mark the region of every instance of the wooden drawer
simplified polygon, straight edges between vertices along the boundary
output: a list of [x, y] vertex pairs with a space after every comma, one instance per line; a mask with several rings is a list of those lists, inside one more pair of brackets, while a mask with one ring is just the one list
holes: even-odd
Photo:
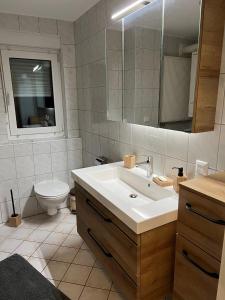
[[[178, 233], [183, 235], [192, 242], [216, 258], [216, 259], [221, 260], [224, 236], [225, 225], [225, 211], [223, 207], [216, 203], [216, 202], [189, 191], [181, 187], [180, 190], [180, 194], [178, 216], [178, 221], [181, 223], [178, 227]], [[184, 225], [182, 228], [182, 224]]]
[[[138, 261], [139, 251], [139, 246], [119, 227], [118, 223], [115, 223], [115, 217], [108, 211], [97, 201], [94, 198], [81, 188], [79, 187], [76, 194], [77, 200], [77, 210], [79, 219], [94, 231], [99, 233], [101, 241], [110, 252], [114, 258], [136, 283], [139, 279], [140, 273]], [[124, 229], [124, 223], [123, 226]]]
[[176, 254], [175, 270], [174, 289], [174, 294], [173, 299], [178, 300], [216, 300], [219, 273], [220, 267], [220, 263], [215, 259], [199, 248], [184, 238], [178, 235], [177, 239]]
[[78, 215], [77, 221], [78, 231], [81, 236], [85, 241], [88, 246], [95, 255], [96, 257], [102, 264], [106, 270], [110, 275], [116, 287], [120, 290], [124, 297], [128, 300], [135, 300], [139, 299], [137, 286], [135, 282], [128, 276], [126, 272], [117, 262], [113, 256], [103, 243], [101, 239], [101, 232], [98, 231], [96, 232], [91, 228], [84, 223]]

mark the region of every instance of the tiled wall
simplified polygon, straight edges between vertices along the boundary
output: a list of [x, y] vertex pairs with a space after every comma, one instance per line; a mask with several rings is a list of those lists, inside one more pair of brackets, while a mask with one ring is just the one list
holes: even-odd
[[82, 144], [79, 136], [76, 83], [75, 60], [74, 30], [71, 22], [53, 20], [33, 17], [12, 15], [8, 14], [0, 14], [0, 28], [6, 30], [47, 34], [59, 34], [61, 41], [61, 59], [62, 83], [64, 112], [65, 130], [65, 134], [62, 138], [57, 140], [47, 139], [40, 141], [9, 141], [7, 131], [7, 114], [5, 113], [1, 81], [0, 82], [0, 223], [6, 221], [11, 210], [10, 195], [9, 190], [13, 187], [17, 210], [25, 216], [32, 215], [41, 212], [33, 193], [33, 184], [47, 178], [58, 178], [73, 185], [69, 171], [82, 166]]
[[[103, 34], [105, 29], [111, 25], [110, 16], [116, 11], [131, 3], [131, 0], [103, 0], [81, 17], [75, 24], [75, 36], [77, 64], [78, 65], [77, 74], [80, 78], [78, 95], [80, 127], [83, 140], [83, 158], [85, 166], [93, 165], [96, 155], [104, 155], [114, 161], [121, 160], [122, 156], [127, 153], [133, 152], [139, 155], [153, 155], [154, 159], [154, 172], [161, 174], [170, 174], [172, 166], [183, 166], [189, 177], [193, 175], [194, 168], [196, 159], [200, 159], [208, 162], [212, 171], [217, 170], [225, 170], [225, 108], [224, 104], [225, 82], [225, 47], [224, 52], [221, 73], [216, 120], [216, 124], [214, 132], [195, 134], [185, 134], [185, 133], [129, 124], [123, 124], [119, 122], [106, 121], [106, 115], [105, 111], [99, 112], [96, 107], [104, 107], [104, 93], [97, 100], [94, 95], [95, 89], [86, 89], [85, 81], [90, 75], [90, 68], [91, 62], [86, 59], [82, 60], [82, 54], [84, 54], [84, 58], [91, 57], [97, 61], [104, 61], [104, 54], [101, 50], [103, 46], [104, 41], [98, 38]], [[94, 56], [96, 52], [100, 55], [98, 57]], [[97, 73], [94, 75], [99, 78], [100, 74]], [[89, 96], [80, 96], [84, 93]], [[79, 76], [83, 72], [84, 76]]]

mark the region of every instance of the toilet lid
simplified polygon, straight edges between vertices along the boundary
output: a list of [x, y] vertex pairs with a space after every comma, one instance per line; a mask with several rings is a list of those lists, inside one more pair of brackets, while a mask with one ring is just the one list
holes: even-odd
[[44, 197], [57, 197], [64, 194], [69, 193], [69, 188], [68, 184], [65, 183], [58, 180], [45, 180], [47, 181], [43, 181], [35, 185], [34, 189], [35, 193]]

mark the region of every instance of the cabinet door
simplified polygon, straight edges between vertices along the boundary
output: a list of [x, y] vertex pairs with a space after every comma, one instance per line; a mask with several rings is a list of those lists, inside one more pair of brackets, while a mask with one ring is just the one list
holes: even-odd
[[219, 262], [202, 250], [187, 240], [178, 235], [177, 240], [176, 251], [175, 270], [174, 293], [173, 300], [216, 300], [217, 291], [220, 266]]

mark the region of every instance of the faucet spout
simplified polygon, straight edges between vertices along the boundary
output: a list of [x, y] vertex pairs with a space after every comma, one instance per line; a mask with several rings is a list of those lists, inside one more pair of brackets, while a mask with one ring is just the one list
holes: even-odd
[[147, 156], [147, 159], [144, 161], [137, 164], [137, 167], [144, 165], [146, 166], [146, 173], [147, 173], [146, 175], [149, 179], [152, 176], [153, 172], [153, 156]]

